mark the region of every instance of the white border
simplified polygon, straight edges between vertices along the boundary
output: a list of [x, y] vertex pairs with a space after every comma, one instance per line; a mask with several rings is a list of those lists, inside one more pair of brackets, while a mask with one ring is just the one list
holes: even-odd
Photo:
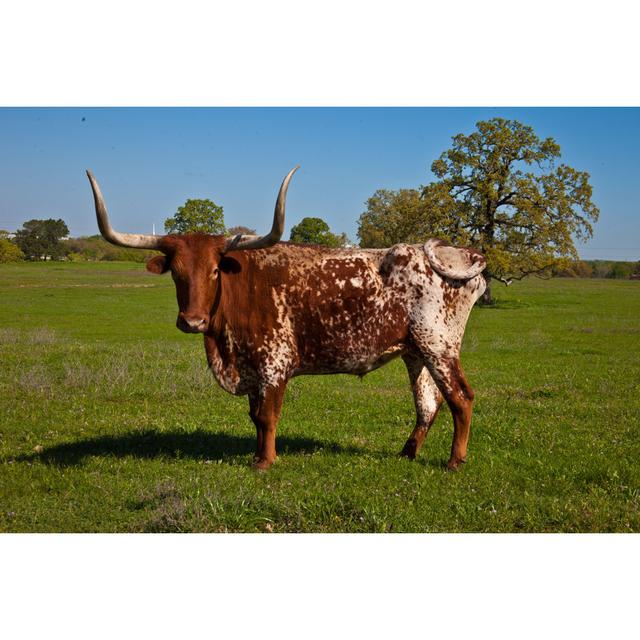
[[587, 638], [620, 637], [637, 626], [637, 590], [623, 577], [639, 575], [638, 536], [604, 535], [262, 535], [131, 535], [127, 536], [65, 535], [58, 536], [4, 535], [0, 543], [2, 623], [10, 638], [55, 637], [71, 639], [236, 637], [281, 638], [406, 637], [422, 636], [514, 638]]
[[3, 62], [0, 103], [6, 106], [53, 106], [190, 105], [211, 106], [300, 105], [533, 106], [560, 105], [640, 105], [640, 83], [636, 82], [638, 51], [636, 3], [628, 1], [548, 0], [526, 3], [509, 0], [451, 0], [447, 2], [359, 0], [327, 0], [317, 3], [289, 0], [217, 2], [188, 0], [178, 3], [161, 0], [117, 0], [89, 4], [80, 0], [26, 0], [4, 5], [0, 15], [0, 58]]

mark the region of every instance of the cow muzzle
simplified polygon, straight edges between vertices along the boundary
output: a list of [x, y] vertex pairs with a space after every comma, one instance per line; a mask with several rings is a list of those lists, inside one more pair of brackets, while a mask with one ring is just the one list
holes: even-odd
[[181, 311], [178, 316], [176, 324], [177, 328], [186, 333], [206, 333], [209, 324], [208, 317], [201, 315], [184, 314]]

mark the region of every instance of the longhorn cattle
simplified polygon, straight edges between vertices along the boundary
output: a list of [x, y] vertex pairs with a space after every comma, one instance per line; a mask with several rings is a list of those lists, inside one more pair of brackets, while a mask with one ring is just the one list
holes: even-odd
[[258, 437], [253, 466], [265, 471], [276, 459], [276, 431], [286, 386], [291, 377], [307, 374], [349, 373], [362, 376], [400, 356], [407, 367], [417, 415], [415, 427], [400, 454], [412, 460], [416, 456], [444, 398], [452, 411], [454, 432], [448, 468], [453, 470], [466, 460], [474, 394], [460, 366], [461, 341], [470, 310], [485, 288], [483, 256], [471, 249], [453, 247], [439, 240], [429, 240], [423, 245], [399, 244], [387, 249], [338, 249], [278, 242], [283, 234], [287, 188], [297, 167], [286, 176], [278, 194], [271, 232], [262, 237], [237, 235], [233, 238], [198, 233], [158, 236], [119, 233], [111, 227], [102, 193], [92, 173], [87, 171], [93, 192], [98, 224], [104, 238], [115, 245], [159, 250], [162, 254], [149, 259], [146, 269], [155, 274], [170, 272], [175, 283], [179, 310], [176, 325], [183, 332], [203, 334], [208, 365], [220, 386], [234, 395], [247, 395]]

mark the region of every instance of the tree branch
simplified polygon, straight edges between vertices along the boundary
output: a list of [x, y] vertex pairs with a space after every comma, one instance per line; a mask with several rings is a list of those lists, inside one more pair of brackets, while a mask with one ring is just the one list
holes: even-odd
[[513, 196], [517, 195], [517, 191], [513, 191], [508, 194], [499, 200], [498, 201], [496, 205], [496, 208], [503, 205], [508, 204], [510, 203], [511, 199]]
[[492, 279], [494, 279], [505, 284], [507, 286], [511, 285], [513, 280], [511, 279], [507, 279], [487, 271], [485, 271], [486, 276]]
[[486, 270], [484, 273], [489, 277], [503, 283], [507, 286], [511, 285], [514, 280], [521, 281], [526, 277], [530, 275], [536, 275], [539, 277], [543, 277], [539, 275], [547, 269], [553, 266], [556, 263], [549, 263], [537, 269], [533, 269], [522, 273], [518, 275], [514, 275], [508, 278], [503, 277]]
[[455, 193], [451, 192], [451, 196], [455, 198], [459, 196], [463, 193], [467, 191], [475, 191], [474, 187], [470, 186], [465, 186], [465, 187], [461, 189]]

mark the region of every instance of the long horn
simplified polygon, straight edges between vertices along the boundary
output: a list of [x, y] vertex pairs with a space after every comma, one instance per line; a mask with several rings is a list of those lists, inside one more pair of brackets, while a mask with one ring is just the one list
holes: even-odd
[[301, 165], [296, 165], [287, 175], [284, 179], [280, 188], [275, 206], [273, 223], [271, 231], [267, 235], [261, 236], [244, 236], [240, 234], [229, 240], [225, 248], [225, 252], [236, 250], [267, 248], [276, 244], [280, 239], [284, 231], [286, 197], [289, 184], [293, 175]]
[[97, 220], [100, 231], [103, 237], [112, 244], [127, 247], [149, 249], [158, 249], [160, 244], [161, 236], [150, 235], [121, 233], [114, 230], [110, 224], [106, 206], [100, 188], [91, 171], [87, 170], [87, 175], [91, 184], [94, 198]]

